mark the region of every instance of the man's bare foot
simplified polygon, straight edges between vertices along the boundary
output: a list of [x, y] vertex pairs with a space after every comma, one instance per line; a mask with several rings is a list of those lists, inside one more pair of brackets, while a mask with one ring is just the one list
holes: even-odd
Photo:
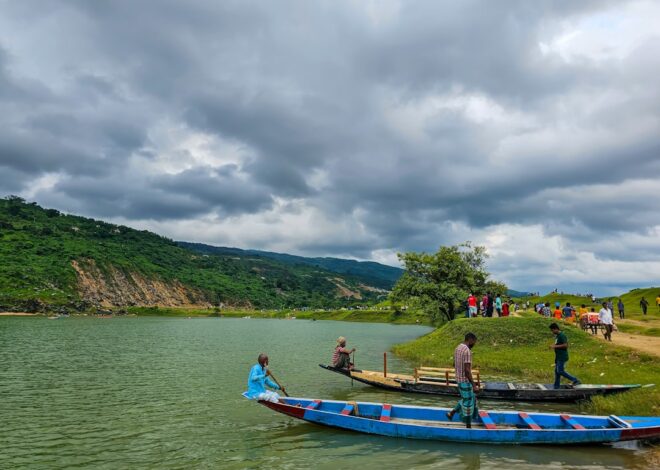
[[449, 421], [453, 421], [454, 411], [449, 411], [451, 412], [447, 412], [446, 415]]

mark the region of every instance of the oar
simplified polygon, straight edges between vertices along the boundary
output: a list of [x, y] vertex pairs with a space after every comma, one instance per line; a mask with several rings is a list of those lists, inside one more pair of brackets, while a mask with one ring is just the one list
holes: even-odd
[[280, 388], [287, 398], [289, 395], [286, 391], [281, 385], [272, 373], [272, 372], [269, 371], [270, 376], [274, 381]]
[[[354, 369], [355, 365], [355, 352], [354, 350], [352, 354], [353, 356], [352, 360], [353, 366]], [[349, 372], [351, 375], [351, 385], [353, 388], [353, 377], [351, 372], [349, 370]]]

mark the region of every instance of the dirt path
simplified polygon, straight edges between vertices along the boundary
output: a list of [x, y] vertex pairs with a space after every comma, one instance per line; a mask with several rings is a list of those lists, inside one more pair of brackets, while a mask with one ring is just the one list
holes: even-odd
[[[642, 352], [658, 356], [660, 356], [660, 337], [656, 337], [618, 332], [614, 332], [612, 336], [612, 344], [620, 345], [632, 348]], [[600, 340], [605, 341], [602, 335], [600, 332], [597, 336]]]

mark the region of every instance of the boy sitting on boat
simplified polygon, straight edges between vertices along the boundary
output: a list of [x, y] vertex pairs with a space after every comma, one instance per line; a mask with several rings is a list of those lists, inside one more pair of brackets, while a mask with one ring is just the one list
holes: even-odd
[[284, 388], [281, 388], [269, 378], [271, 374], [268, 368], [268, 364], [269, 360], [267, 354], [261, 353], [258, 357], [258, 363], [253, 366], [250, 371], [248, 381], [248, 390], [244, 394], [247, 398], [262, 401], [267, 401], [275, 403], [284, 403], [277, 392], [265, 389], [267, 386], [275, 390], [281, 390], [286, 393]]
[[332, 358], [332, 363], [333, 367], [338, 368], [352, 370], [353, 368], [353, 364], [350, 360], [350, 354], [356, 351], [356, 348], [348, 349], [346, 347], [346, 339], [341, 336], [337, 340], [337, 344], [334, 350]]

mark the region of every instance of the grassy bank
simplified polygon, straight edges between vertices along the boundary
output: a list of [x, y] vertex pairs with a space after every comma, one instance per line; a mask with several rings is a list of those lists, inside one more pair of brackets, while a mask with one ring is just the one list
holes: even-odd
[[[540, 317], [520, 318], [503, 318], [459, 319], [449, 323], [435, 331], [412, 342], [396, 346], [394, 352], [417, 363], [432, 366], [447, 366], [452, 364], [454, 347], [463, 340], [465, 332], [473, 331], [480, 339], [474, 349], [474, 364], [483, 374], [504, 375], [515, 377], [521, 381], [552, 383], [554, 379], [554, 352], [547, 348], [554, 340], [548, 326], [552, 321]], [[567, 370], [578, 377], [585, 383], [654, 383], [659, 385], [649, 389], [638, 390], [611, 397], [599, 397], [582, 405], [585, 411], [598, 414], [647, 415], [660, 415], [660, 368], [656, 358], [630, 349], [602, 342], [574, 327], [565, 325], [570, 347], [570, 360], [567, 365]]]
[[398, 312], [391, 310], [335, 310], [327, 311], [263, 310], [249, 310], [245, 309], [229, 310], [176, 308], [160, 307], [131, 307], [127, 309], [128, 313], [140, 316], [205, 317], [235, 317], [239, 318], [248, 316], [252, 318], [290, 319], [327, 320], [381, 323], [412, 324], [428, 324], [428, 317], [418, 312]]

